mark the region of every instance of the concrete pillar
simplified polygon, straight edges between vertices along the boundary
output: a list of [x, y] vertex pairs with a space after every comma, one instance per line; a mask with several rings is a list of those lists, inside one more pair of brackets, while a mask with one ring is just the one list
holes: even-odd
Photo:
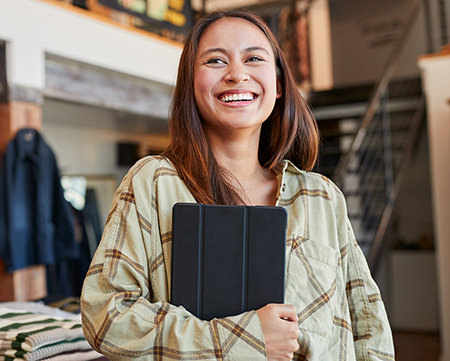
[[440, 324], [441, 356], [441, 361], [450, 361], [450, 229], [450, 144], [449, 140], [450, 136], [450, 44], [437, 54], [422, 56], [419, 61], [427, 103], [430, 156], [433, 203], [433, 210], [436, 251]]

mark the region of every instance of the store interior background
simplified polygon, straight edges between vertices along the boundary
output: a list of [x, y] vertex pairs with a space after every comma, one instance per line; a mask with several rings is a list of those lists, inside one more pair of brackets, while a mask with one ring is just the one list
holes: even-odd
[[[96, 1], [74, 2], [86, 5], [86, 10], [70, 1], [44, 0], [16, 0], [0, 2], [0, 42], [6, 55], [9, 113], [13, 113], [14, 103], [36, 105], [38, 110], [14, 124], [0, 115], [1, 131], [1, 154], [17, 129], [26, 126], [38, 128], [56, 154], [62, 175], [85, 178], [89, 186], [96, 190], [102, 225], [106, 219], [114, 191], [131, 164], [119, 162], [119, 148], [138, 157], [159, 152], [168, 144], [167, 116], [182, 47], [182, 35], [171, 33], [164, 37], [136, 27], [143, 24], [128, 14], [106, 9]], [[396, 338], [398, 360], [450, 360], [450, 335], [449, 306], [443, 303], [450, 289], [449, 281], [438, 261], [438, 252], [445, 252], [450, 249], [436, 246], [436, 208], [433, 204], [433, 177], [445, 178], [450, 190], [448, 167], [435, 174], [432, 154], [443, 151], [450, 155], [448, 145], [430, 143], [432, 130], [426, 120], [414, 147], [413, 158], [400, 191], [376, 275]], [[349, 100], [343, 93], [369, 93], [367, 89], [378, 81], [398, 41], [415, 0], [389, 0], [342, 0], [284, 1], [219, 0], [191, 1], [196, 13], [222, 8], [249, 7], [269, 18], [276, 7], [309, 6], [307, 17], [307, 50], [299, 56], [308, 59], [308, 68], [298, 70], [301, 90], [309, 100], [319, 122], [331, 113], [342, 113], [343, 123], [351, 128], [357, 126], [353, 121], [364, 114], [360, 101]], [[450, 1], [428, 0], [423, 3], [400, 58], [396, 77], [421, 79], [425, 89], [426, 54], [439, 54], [450, 41]], [[444, 108], [443, 130], [449, 130], [450, 120], [450, 65], [441, 80], [438, 90], [449, 102]], [[349, 138], [341, 140], [340, 147], [346, 149], [353, 134]], [[334, 99], [344, 99], [342, 105]], [[448, 191], [441, 196], [445, 201]], [[439, 217], [450, 217], [449, 212]], [[440, 259], [450, 256], [447, 252]]]

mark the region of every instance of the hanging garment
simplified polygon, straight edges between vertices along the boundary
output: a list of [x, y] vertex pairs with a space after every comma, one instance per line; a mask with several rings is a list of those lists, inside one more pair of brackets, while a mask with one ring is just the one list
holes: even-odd
[[55, 156], [50, 148], [38, 131], [26, 128], [19, 131], [14, 139], [10, 141], [0, 166], [0, 256], [9, 272], [35, 264], [54, 265], [61, 262], [78, 257], [78, 246], [75, 241], [71, 214], [69, 206], [64, 197], [60, 181], [60, 176]]

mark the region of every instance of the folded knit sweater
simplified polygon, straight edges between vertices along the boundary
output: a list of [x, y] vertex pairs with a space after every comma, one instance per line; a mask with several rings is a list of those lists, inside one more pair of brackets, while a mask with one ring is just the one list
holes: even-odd
[[81, 322], [77, 319], [67, 319], [59, 317], [45, 315], [24, 311], [11, 309], [0, 306], [0, 361], [26, 360], [31, 361], [37, 361], [71, 351], [78, 351], [89, 350], [92, 348], [85, 339], [81, 327]]

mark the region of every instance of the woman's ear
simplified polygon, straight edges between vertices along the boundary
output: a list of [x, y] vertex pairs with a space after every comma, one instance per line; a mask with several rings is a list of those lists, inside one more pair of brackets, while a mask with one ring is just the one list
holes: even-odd
[[282, 95], [282, 88], [281, 83], [278, 77], [277, 76], [277, 81], [276, 85], [277, 89], [276, 98], [279, 99]]

